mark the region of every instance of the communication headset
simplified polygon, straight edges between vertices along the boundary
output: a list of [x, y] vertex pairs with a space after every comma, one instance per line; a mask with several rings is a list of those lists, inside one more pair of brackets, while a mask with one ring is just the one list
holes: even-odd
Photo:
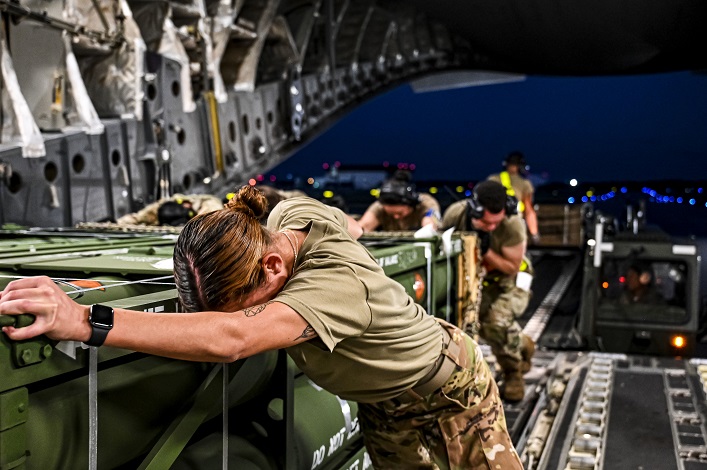
[[196, 215], [196, 213], [192, 208], [185, 205], [189, 201], [176, 200], [178, 201], [168, 201], [163, 203], [158, 209], [157, 215], [159, 225], [165, 225], [176, 226], [183, 225]]
[[[485, 209], [485, 208], [478, 199], [476, 192], [473, 192], [471, 197], [466, 199], [467, 203], [468, 217], [469, 224], [472, 218], [477, 219], [482, 219]], [[513, 196], [507, 195], [504, 207], [506, 215], [508, 217], [518, 214], [518, 200]]]
[[379, 201], [384, 204], [404, 204], [414, 206], [419, 203], [419, 196], [413, 183], [393, 179], [388, 181], [384, 182], [380, 189]]

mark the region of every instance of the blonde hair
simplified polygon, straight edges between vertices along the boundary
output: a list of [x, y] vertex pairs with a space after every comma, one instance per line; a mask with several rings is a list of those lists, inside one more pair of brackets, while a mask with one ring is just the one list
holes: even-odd
[[271, 234], [259, 221], [268, 209], [267, 200], [261, 192], [250, 186], [243, 186], [223, 209], [198, 215], [185, 225], [175, 245], [174, 258], [174, 273], [180, 301], [187, 311], [218, 310], [250, 293], [266, 280], [261, 261], [266, 249], [272, 242]]

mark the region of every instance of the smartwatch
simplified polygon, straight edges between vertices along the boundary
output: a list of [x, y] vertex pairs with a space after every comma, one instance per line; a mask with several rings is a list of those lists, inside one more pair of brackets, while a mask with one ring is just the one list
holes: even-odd
[[90, 339], [84, 343], [88, 345], [98, 347], [102, 345], [113, 326], [114, 316], [114, 312], [112, 308], [104, 305], [95, 304], [90, 307], [88, 320], [92, 330]]

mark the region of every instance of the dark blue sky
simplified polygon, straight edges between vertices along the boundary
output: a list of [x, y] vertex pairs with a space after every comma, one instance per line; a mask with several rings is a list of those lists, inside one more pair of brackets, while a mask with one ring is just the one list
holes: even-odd
[[679, 73], [622, 77], [567, 78], [563, 77], [530, 77], [521, 82], [415, 94], [409, 85], [404, 85], [364, 103], [273, 171], [281, 178], [288, 172], [301, 176], [322, 174], [322, 163], [338, 160], [344, 164], [379, 164], [384, 161], [416, 163], [415, 179], [480, 179], [499, 169], [504, 156], [513, 149], [524, 151], [533, 174], [545, 176], [547, 181], [568, 181], [571, 177], [584, 181], [606, 181], [623, 180], [646, 181], [668, 178], [707, 179], [707, 74]]

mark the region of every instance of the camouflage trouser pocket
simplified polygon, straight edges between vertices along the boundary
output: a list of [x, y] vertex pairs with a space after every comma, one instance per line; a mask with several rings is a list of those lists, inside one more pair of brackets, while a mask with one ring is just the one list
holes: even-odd
[[438, 421], [445, 444], [450, 470], [472, 469], [522, 469], [522, 465], [509, 436], [507, 428], [501, 400], [495, 382], [491, 381], [486, 388], [486, 395], [482, 397], [474, 396], [470, 406], [466, 407], [463, 411], [442, 416]]
[[516, 318], [522, 316], [526, 309], [529, 303], [530, 297], [530, 292], [519, 288], [515, 286], [508, 295], [510, 307], [511, 311]]

